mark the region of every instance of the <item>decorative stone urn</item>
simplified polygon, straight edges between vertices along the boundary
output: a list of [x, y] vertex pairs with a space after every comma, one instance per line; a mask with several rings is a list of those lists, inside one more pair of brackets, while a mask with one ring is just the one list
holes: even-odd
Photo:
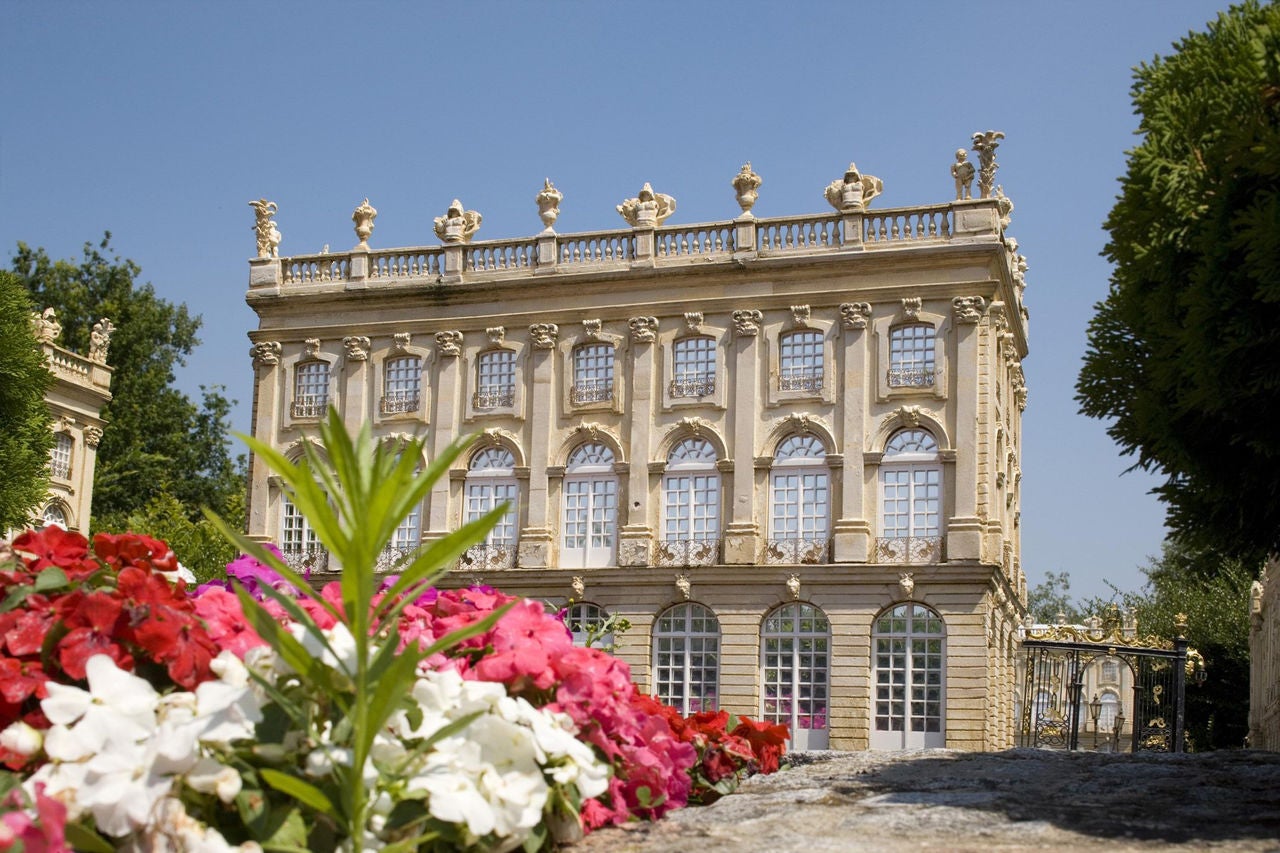
[[537, 195], [535, 199], [538, 206], [540, 218], [544, 226], [544, 233], [553, 233], [553, 226], [559, 215], [559, 205], [563, 198], [563, 194], [555, 188], [551, 180], [547, 177], [544, 181], [544, 187]]
[[368, 240], [372, 233], [377, 214], [377, 210], [371, 206], [367, 196], [359, 207], [355, 208], [352, 217], [355, 232], [359, 240], [356, 248], [362, 250], [369, 250]]
[[743, 216], [753, 216], [750, 212], [758, 198], [758, 189], [763, 183], [761, 176], [754, 172], [749, 161], [742, 166], [732, 183], [737, 195], [737, 201], [742, 210]]

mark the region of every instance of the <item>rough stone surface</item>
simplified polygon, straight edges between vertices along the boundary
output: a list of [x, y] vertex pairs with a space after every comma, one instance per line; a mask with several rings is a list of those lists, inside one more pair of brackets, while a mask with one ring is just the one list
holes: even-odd
[[654, 824], [635, 824], [598, 831], [573, 848], [574, 853], [672, 853], [690, 851], [794, 851], [813, 853], [860, 851], [1097, 851], [1216, 850], [1280, 853], [1280, 753], [1241, 751], [1186, 755], [1139, 756], [1018, 749], [994, 754], [933, 750], [901, 754], [816, 752], [794, 754], [791, 769], [750, 779], [735, 793], [708, 807], [683, 809]]

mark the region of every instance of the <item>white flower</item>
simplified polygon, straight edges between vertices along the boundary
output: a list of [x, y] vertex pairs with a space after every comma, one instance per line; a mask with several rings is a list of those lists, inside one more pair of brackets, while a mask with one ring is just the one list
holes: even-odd
[[173, 785], [173, 778], [157, 771], [156, 753], [142, 744], [111, 743], [110, 747], [86, 762], [87, 773], [76, 793], [76, 798], [81, 806], [92, 812], [97, 828], [108, 835], [123, 836], [150, 823], [153, 809], [170, 791]]
[[250, 684], [247, 669], [231, 652], [224, 651], [211, 663], [211, 669], [220, 676], [219, 680], [204, 682], [195, 689], [196, 709], [195, 722], [198, 726], [197, 736], [202, 743], [225, 746], [236, 740], [254, 737], [256, 723], [262, 720], [261, 705], [258, 695]]
[[123, 853], [237, 853], [262, 853], [262, 847], [254, 841], [235, 846], [230, 845], [218, 831], [203, 824], [186, 813], [184, 804], [178, 799], [167, 798], [157, 805], [155, 822], [147, 831], [136, 834], [118, 848]]
[[350, 676], [354, 676], [357, 668], [355, 657], [356, 653], [355, 641], [348, 628], [343, 623], [338, 623], [333, 628], [321, 631], [328, 644], [327, 648], [314, 633], [299, 624], [292, 624], [289, 630], [309, 654], [325, 664]]
[[[86, 662], [86, 673], [89, 684], [89, 691], [48, 681], [46, 686], [48, 693], [40, 706], [53, 725], [46, 736], [45, 751], [52, 758], [64, 761], [76, 761], [99, 752], [109, 739], [135, 740], [146, 736], [156, 728], [155, 712], [159, 697], [153, 687], [145, 680], [119, 669], [107, 655], [95, 655]], [[74, 731], [68, 727], [75, 722]]]
[[32, 756], [42, 748], [44, 738], [43, 733], [21, 720], [14, 722], [0, 733], [0, 747], [23, 756]]
[[202, 757], [186, 775], [186, 782], [193, 789], [202, 793], [215, 793], [223, 803], [231, 803], [240, 792], [243, 781], [240, 772], [209, 757]]

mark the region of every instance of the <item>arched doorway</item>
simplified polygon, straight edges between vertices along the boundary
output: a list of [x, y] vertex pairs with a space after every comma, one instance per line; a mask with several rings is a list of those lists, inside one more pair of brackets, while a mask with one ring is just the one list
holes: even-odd
[[761, 716], [766, 722], [786, 724], [790, 729], [792, 749], [826, 749], [829, 744], [829, 696], [830, 628], [825, 614], [812, 604], [790, 603], [773, 610], [763, 621], [761, 631], [761, 671], [762, 693]]
[[884, 611], [875, 619], [873, 635], [873, 708], [870, 744], [872, 749], [894, 750], [945, 747], [945, 626], [940, 616], [928, 607], [914, 603], [901, 603]]

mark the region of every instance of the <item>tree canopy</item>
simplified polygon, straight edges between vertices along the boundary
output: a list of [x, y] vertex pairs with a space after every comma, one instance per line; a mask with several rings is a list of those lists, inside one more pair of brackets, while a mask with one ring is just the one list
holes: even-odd
[[1124, 453], [1136, 455], [1135, 466], [1164, 476], [1156, 494], [1166, 503], [1170, 530], [1180, 539], [1255, 562], [1268, 551], [1280, 550], [1280, 380], [1280, 5], [1249, 2], [1220, 14], [1204, 33], [1192, 33], [1176, 45], [1176, 52], [1137, 67], [1132, 91], [1142, 141], [1130, 151], [1120, 194], [1105, 224], [1111, 236], [1103, 253], [1114, 265], [1109, 294], [1096, 308], [1076, 392], [1083, 414], [1111, 421], [1108, 431]]
[[49, 455], [54, 439], [51, 427], [51, 414], [43, 396], [53, 381], [31, 323], [32, 304], [20, 279], [0, 270], [0, 532], [25, 525], [47, 494]]

